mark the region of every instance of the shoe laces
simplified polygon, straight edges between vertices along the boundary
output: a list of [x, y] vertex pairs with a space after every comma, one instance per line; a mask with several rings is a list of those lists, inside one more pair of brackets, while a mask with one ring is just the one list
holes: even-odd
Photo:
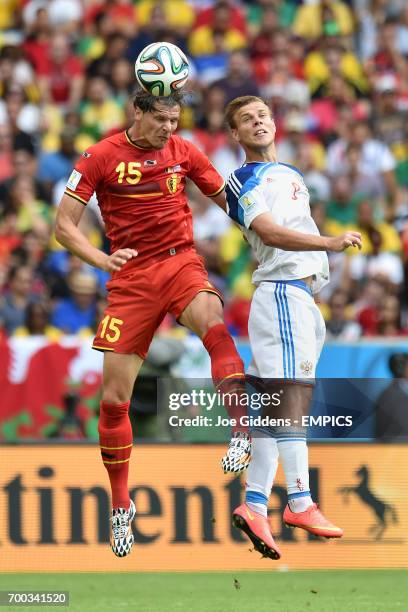
[[113, 509], [113, 514], [111, 518], [113, 536], [115, 539], [124, 538], [127, 534], [129, 523], [129, 511], [127, 511], [123, 508]]
[[228, 455], [234, 457], [241, 454], [244, 449], [248, 446], [249, 442], [249, 438], [248, 434], [241, 432], [237, 432], [231, 440], [229, 444]]

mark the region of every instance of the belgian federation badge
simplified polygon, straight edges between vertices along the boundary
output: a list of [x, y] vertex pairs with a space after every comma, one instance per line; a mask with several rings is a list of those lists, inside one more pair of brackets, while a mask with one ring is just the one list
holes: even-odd
[[175, 194], [178, 188], [181, 178], [180, 176], [176, 174], [172, 174], [169, 178], [166, 179], [167, 188], [171, 194]]

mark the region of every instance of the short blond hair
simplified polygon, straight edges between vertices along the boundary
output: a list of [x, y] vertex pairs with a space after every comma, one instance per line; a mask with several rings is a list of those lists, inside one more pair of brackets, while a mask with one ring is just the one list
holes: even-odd
[[235, 117], [236, 112], [245, 106], [251, 103], [256, 102], [261, 102], [267, 106], [270, 111], [269, 103], [268, 105], [267, 101], [260, 97], [252, 95], [247, 95], [233, 99], [227, 106], [225, 112], [225, 120], [230, 129], [236, 128]]

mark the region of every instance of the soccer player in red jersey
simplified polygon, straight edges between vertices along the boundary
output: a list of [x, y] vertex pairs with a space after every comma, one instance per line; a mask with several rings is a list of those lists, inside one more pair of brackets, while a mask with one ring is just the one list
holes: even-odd
[[[224, 205], [224, 181], [205, 156], [192, 143], [174, 134], [179, 120], [181, 100], [177, 95], [164, 98], [156, 98], [144, 92], [138, 92], [134, 99], [134, 122], [128, 130], [102, 140], [85, 151], [72, 172], [58, 210], [56, 222], [56, 237], [61, 244], [87, 262], [113, 274], [108, 284], [108, 305], [93, 342], [93, 348], [104, 351], [103, 392], [100, 410], [99, 431], [102, 460], [108, 472], [112, 491], [112, 525], [111, 546], [116, 556], [126, 556], [132, 548], [133, 537], [130, 525], [136, 510], [128, 492], [128, 469], [133, 437], [128, 412], [133, 386], [154, 334], [167, 312], [171, 312], [181, 324], [199, 335], [210, 356], [214, 383], [221, 392], [244, 391], [244, 366], [224, 323], [220, 293], [210, 283], [201, 259], [194, 249], [191, 213], [185, 192], [186, 177], [192, 179], [203, 193], [220, 205]], [[250, 463], [250, 438], [238, 421], [245, 411], [238, 403], [226, 407], [237, 422], [229, 448], [223, 459], [224, 471], [241, 472]], [[109, 255], [92, 246], [78, 227], [85, 206], [95, 191], [112, 249]]]

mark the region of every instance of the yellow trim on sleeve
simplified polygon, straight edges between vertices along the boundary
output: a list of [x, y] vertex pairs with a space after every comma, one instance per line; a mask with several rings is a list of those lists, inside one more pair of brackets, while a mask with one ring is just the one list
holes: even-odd
[[207, 197], [213, 197], [217, 195], [222, 192], [225, 188], [226, 184], [224, 181], [222, 185], [216, 192], [210, 194], [206, 194]]
[[64, 192], [66, 194], [82, 203], [82, 204], [87, 205], [88, 202], [76, 194], [72, 193], [67, 187]]

